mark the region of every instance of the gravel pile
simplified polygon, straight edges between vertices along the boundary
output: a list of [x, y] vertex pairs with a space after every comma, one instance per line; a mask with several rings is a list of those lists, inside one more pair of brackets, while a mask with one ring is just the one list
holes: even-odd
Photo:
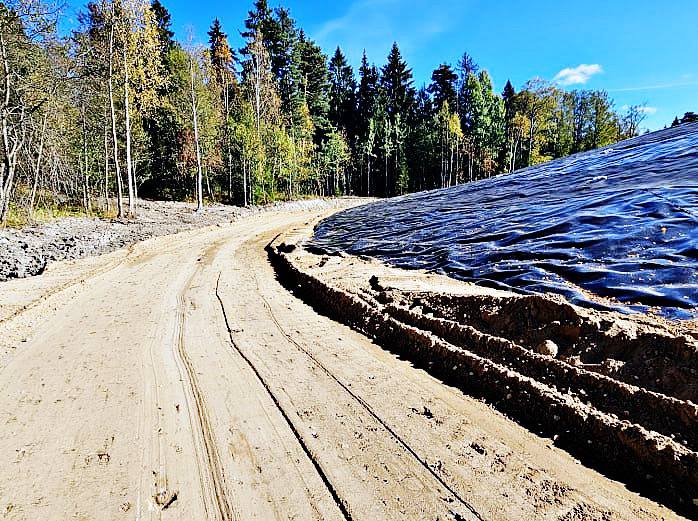
[[41, 274], [49, 263], [107, 253], [143, 240], [155, 237], [218, 224], [233, 222], [241, 218], [262, 212], [277, 211], [311, 210], [346, 206], [350, 199], [315, 199], [280, 203], [261, 207], [244, 208], [220, 205], [206, 206], [203, 212], [197, 213], [192, 203], [139, 201], [137, 218], [133, 220], [118, 220], [91, 218], [70, 217], [19, 229], [0, 229], [0, 281], [31, 276]]

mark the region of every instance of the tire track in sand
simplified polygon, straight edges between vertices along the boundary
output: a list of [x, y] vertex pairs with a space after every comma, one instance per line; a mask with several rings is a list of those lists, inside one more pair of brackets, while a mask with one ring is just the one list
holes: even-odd
[[[188, 278], [183, 288], [178, 295], [177, 300], [176, 345], [174, 351], [175, 358], [185, 392], [188, 413], [197, 454], [197, 463], [207, 515], [219, 521], [241, 520], [240, 516], [227, 494], [225, 483], [225, 475], [218, 450], [218, 444], [211, 425], [205, 398], [199, 386], [194, 367], [186, 351], [184, 340], [186, 313], [185, 295], [190, 287], [195, 276], [201, 271], [203, 265], [199, 264]], [[210, 257], [221, 245], [221, 240], [207, 249], [199, 260]]]
[[355, 393], [345, 384], [341, 381], [323, 364], [309, 351], [302, 346], [283, 328], [273, 311], [267, 299], [261, 291], [256, 273], [252, 272], [257, 289], [262, 301], [278, 331], [298, 350], [307, 357], [323, 372], [332, 380], [336, 383], [353, 399], [376, 421], [388, 432], [391, 437], [423, 467], [435, 478], [438, 483], [442, 486], [478, 520], [483, 521], [482, 517], [473, 506], [456, 491], [440, 476], [432, 468], [418, 453], [373, 410], [369, 404]]
[[266, 380], [262, 376], [249, 358], [247, 357], [234, 340], [233, 333], [224, 304], [219, 291], [221, 272], [217, 278], [215, 295], [216, 294], [228, 333], [230, 343], [233, 348], [246, 363], [271, 399], [312, 464], [319, 475], [343, 516], [348, 521], [353, 519], [348, 507], [347, 501], [341, 497], [331, 482], [329, 478], [299, 432], [282, 406]]

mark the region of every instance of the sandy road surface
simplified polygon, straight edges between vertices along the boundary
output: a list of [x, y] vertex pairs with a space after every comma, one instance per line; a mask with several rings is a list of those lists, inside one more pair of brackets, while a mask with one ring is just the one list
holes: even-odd
[[105, 256], [57, 265], [40, 277], [0, 284], [0, 519], [84, 520], [417, 519], [655, 519], [675, 517], [671, 512], [584, 467], [563, 452], [475, 400], [468, 398], [371, 343], [367, 338], [318, 314], [280, 287], [263, 248], [279, 232], [318, 217], [318, 212], [263, 214], [230, 225], [154, 239]]

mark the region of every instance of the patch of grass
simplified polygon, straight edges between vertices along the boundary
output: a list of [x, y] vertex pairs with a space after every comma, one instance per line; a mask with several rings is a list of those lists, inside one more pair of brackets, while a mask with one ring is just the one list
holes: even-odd
[[44, 205], [36, 207], [31, 214], [28, 208], [11, 204], [3, 227], [12, 228], [21, 228], [26, 226], [49, 222], [56, 219], [68, 217], [83, 217], [112, 218], [116, 218], [116, 211], [112, 210], [108, 211], [100, 209], [95, 209], [87, 213], [82, 206], [74, 205]]

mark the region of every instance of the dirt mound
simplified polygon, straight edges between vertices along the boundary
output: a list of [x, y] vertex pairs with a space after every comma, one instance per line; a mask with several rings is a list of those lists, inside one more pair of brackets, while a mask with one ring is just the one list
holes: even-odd
[[530, 428], [549, 435], [560, 445], [594, 466], [681, 511], [696, 515], [698, 488], [698, 389], [697, 384], [698, 356], [695, 322], [674, 323], [647, 316], [636, 316], [578, 308], [557, 296], [526, 296], [484, 288], [417, 271], [403, 271], [358, 257], [317, 255], [301, 246], [313, 229], [307, 227], [276, 239], [267, 249], [283, 283], [322, 312], [349, 325], [446, 382], [485, 399]]

